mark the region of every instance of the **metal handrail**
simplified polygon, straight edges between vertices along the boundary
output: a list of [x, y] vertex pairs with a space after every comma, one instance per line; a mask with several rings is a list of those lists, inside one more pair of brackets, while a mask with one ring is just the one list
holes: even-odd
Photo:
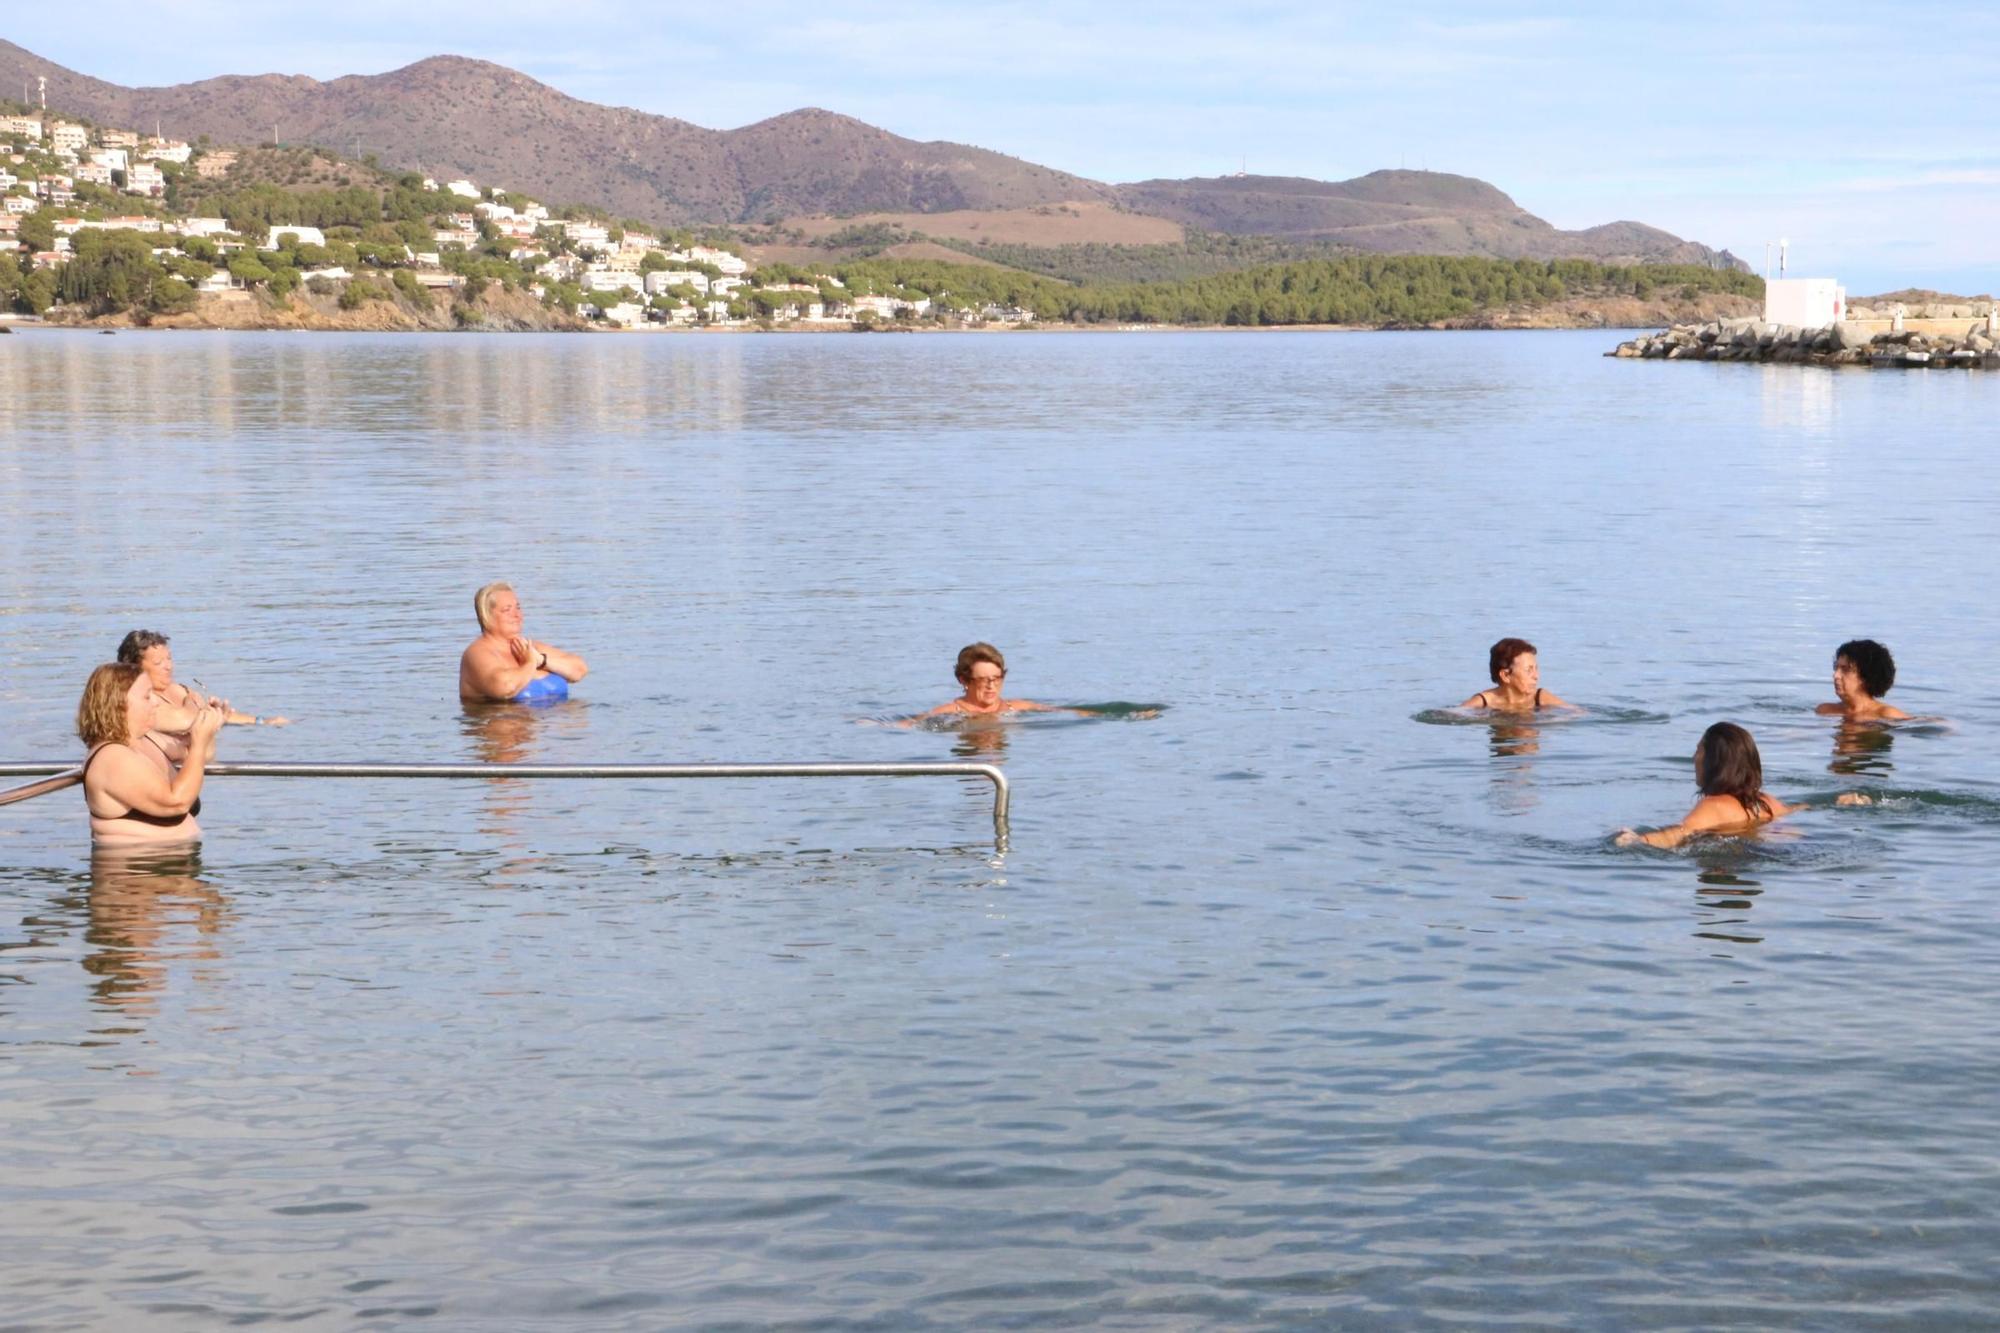
[[[1005, 837], [1011, 794], [1006, 775], [995, 765], [983, 763], [806, 762], [754, 764], [722, 763], [651, 764], [623, 763], [578, 765], [451, 763], [410, 764], [364, 763], [209, 763], [204, 773], [220, 777], [317, 777], [482, 779], [606, 779], [943, 776], [984, 778], [993, 785], [993, 813], [996, 835]], [[70, 763], [0, 762], [0, 777], [30, 777], [48, 775], [48, 780], [0, 793], [0, 806], [60, 789], [81, 781], [81, 769]]]
[[28, 772], [51, 772], [55, 775], [41, 781], [0, 792], [0, 807], [63, 789], [82, 781], [82, 769], [78, 766], [59, 766], [21, 765], [22, 775]]

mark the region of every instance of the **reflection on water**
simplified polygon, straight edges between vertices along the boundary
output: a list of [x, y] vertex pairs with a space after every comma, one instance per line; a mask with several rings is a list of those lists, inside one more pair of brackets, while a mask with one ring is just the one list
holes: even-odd
[[[588, 735], [589, 702], [574, 698], [546, 704], [463, 703], [460, 722], [470, 760], [497, 765], [550, 761], [549, 752]], [[476, 829], [496, 840], [496, 845], [515, 853], [526, 851], [524, 820], [537, 802], [537, 789], [549, 787], [549, 781], [497, 777], [478, 781], [481, 816]], [[537, 862], [539, 858], [529, 857], [508, 863], [513, 870]]]
[[1762, 889], [1757, 883], [1722, 871], [1703, 871], [1697, 877], [1701, 885], [1695, 894], [1699, 912], [1694, 937], [1736, 944], [1752, 945], [1764, 943], [1764, 935], [1751, 932], [1748, 915]]
[[1533, 757], [1541, 752], [1541, 726], [1530, 718], [1494, 715], [1487, 718], [1489, 751], [1493, 761], [1491, 768], [1491, 789], [1495, 807], [1510, 813], [1524, 813], [1537, 806]]
[[1009, 730], [1007, 723], [981, 719], [956, 728], [951, 752], [955, 757], [984, 761], [997, 761], [1006, 755]]
[[226, 898], [202, 878], [199, 848], [161, 852], [107, 850], [99, 848], [91, 856], [85, 940], [90, 949], [81, 962], [84, 970], [96, 979], [91, 991], [97, 1005], [129, 1015], [151, 1014], [164, 987], [168, 963], [177, 960], [212, 961], [220, 956], [216, 938], [231, 918]]
[[1835, 730], [1833, 745], [1833, 757], [1828, 766], [1829, 771], [1841, 775], [1885, 775], [1893, 771], [1894, 765], [1888, 757], [1895, 740], [1895, 728], [1884, 722], [1843, 719]]

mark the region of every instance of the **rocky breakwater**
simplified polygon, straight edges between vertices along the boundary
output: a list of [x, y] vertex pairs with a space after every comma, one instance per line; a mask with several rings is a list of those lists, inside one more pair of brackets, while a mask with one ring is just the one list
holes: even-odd
[[2000, 370], [2000, 341], [1983, 318], [1950, 331], [1895, 329], [1876, 332], [1865, 322], [1843, 322], [1815, 329], [1770, 325], [1753, 318], [1674, 326], [1662, 332], [1630, 340], [1605, 355], [1621, 358], [1782, 363], [1887, 368], [1964, 368]]

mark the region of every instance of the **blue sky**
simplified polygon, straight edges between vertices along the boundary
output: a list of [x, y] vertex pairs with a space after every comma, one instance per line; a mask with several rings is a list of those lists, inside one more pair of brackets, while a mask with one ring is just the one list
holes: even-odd
[[1766, 240], [1791, 239], [1794, 275], [1836, 275], [1856, 294], [1915, 284], [1969, 293], [2000, 291], [2000, 142], [1989, 122], [2000, 79], [2000, 9], [1946, 4], [1592, 5], [1269, 3], [845, 3], [762, 0], [708, 6], [502, 0], [422, 5], [356, 0], [306, 9], [184, 0], [164, 24], [159, 5], [96, 0], [85, 24], [60, 6], [16, 6], [0, 35], [78, 71], [125, 84], [173, 83], [228, 73], [373, 74], [445, 51], [505, 63], [576, 96], [730, 128], [809, 104], [844, 112], [909, 137], [970, 143], [1110, 181], [1249, 171], [1337, 179], [1402, 165], [1480, 176], [1559, 227], [1635, 218], [1762, 263]]

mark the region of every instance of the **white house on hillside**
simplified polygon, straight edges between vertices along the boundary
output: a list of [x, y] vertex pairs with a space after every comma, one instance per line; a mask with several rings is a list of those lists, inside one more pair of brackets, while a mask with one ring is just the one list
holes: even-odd
[[164, 196], [166, 183], [164, 173], [156, 166], [148, 162], [138, 162], [127, 169], [126, 193], [156, 198]]
[[709, 291], [709, 280], [706, 275], [694, 270], [660, 270], [647, 274], [645, 278], [645, 288], [648, 293], [655, 294], [667, 291], [676, 286], [686, 285], [701, 293]]
[[693, 260], [710, 264], [719, 269], [723, 274], [733, 276], [747, 272], [747, 263], [740, 257], [730, 252], [703, 246], [695, 246], [690, 249], [689, 254]]
[[271, 226], [265, 243], [261, 248], [268, 250], [280, 249], [280, 237], [289, 234], [295, 236], [299, 244], [325, 245], [325, 238], [320, 229], [301, 225], [288, 224]]

